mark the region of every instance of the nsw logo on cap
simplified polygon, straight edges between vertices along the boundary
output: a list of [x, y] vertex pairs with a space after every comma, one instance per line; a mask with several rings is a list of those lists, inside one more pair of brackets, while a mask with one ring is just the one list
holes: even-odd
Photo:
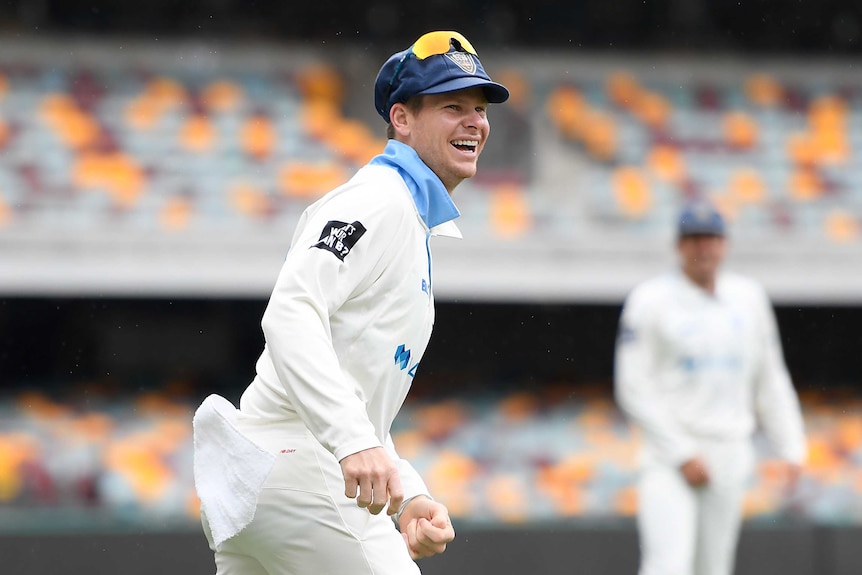
[[457, 51], [443, 54], [465, 72], [472, 75], [476, 73], [477, 69], [476, 63], [470, 54], [463, 52], [458, 52]]

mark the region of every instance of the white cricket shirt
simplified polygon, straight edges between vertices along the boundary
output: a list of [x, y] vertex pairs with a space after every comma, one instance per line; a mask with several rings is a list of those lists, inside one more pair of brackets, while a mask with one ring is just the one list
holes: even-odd
[[407, 394], [432, 333], [434, 309], [430, 240], [431, 235], [461, 236], [451, 219], [459, 214], [441, 182], [410, 147], [390, 139], [384, 154], [359, 170], [354, 177], [310, 206], [302, 215], [262, 320], [266, 345], [256, 365], [257, 375], [242, 396], [240, 410], [271, 421], [301, 420], [319, 442], [338, 459], [365, 449], [384, 446], [397, 462], [406, 498], [428, 491], [411, 465], [396, 456], [389, 429]]
[[714, 295], [691, 282], [681, 271], [674, 271], [645, 282], [634, 289], [624, 303], [616, 346], [615, 369], [615, 392], [620, 408], [643, 430], [645, 446], [661, 460], [676, 466], [696, 454], [695, 441], [699, 437], [715, 439], [737, 439], [751, 436], [759, 422], [782, 458], [798, 464], [804, 459], [806, 448], [799, 402], [784, 362], [777, 326], [771, 305], [764, 290], [751, 280], [729, 273], [719, 274]]

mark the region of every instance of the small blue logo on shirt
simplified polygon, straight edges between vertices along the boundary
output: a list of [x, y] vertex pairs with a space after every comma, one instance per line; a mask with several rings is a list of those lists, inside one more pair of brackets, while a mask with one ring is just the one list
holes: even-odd
[[429, 293], [428, 289], [428, 285], [426, 280], [424, 277], [421, 281], [421, 291], [427, 294]]
[[[394, 356], [394, 361], [395, 365], [399, 366], [402, 371], [408, 368], [411, 356], [411, 350], [406, 348], [405, 344], [400, 344], [397, 349]], [[409, 368], [408, 375], [413, 378], [419, 365], [419, 361]]]
[[409, 349], [406, 349], [404, 344], [400, 344], [395, 353], [394, 360], [396, 365], [400, 365], [400, 369], [403, 370], [407, 368], [410, 360], [411, 352]]
[[710, 370], [730, 371], [732, 372], [741, 370], [743, 363], [741, 358], [732, 355], [724, 356], [705, 356], [699, 357], [687, 355], [679, 358], [679, 365], [682, 370], [689, 372], [705, 371]]

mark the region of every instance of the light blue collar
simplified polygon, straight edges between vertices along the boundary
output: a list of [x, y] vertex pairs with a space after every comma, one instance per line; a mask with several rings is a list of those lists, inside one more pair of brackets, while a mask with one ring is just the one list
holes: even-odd
[[396, 170], [405, 182], [410, 191], [418, 212], [423, 221], [429, 229], [441, 224], [459, 217], [460, 213], [440, 179], [420, 158], [413, 148], [401, 142], [390, 139], [387, 144], [382, 154], [375, 156], [368, 165], [381, 165], [391, 167]]

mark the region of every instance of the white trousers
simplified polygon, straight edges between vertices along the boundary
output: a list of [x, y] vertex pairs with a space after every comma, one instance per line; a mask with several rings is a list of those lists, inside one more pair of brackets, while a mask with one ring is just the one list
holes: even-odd
[[754, 466], [754, 450], [750, 439], [729, 441], [705, 441], [699, 446], [712, 481], [706, 487], [694, 488], [689, 485], [678, 468], [663, 464], [647, 456], [638, 481], [638, 524], [641, 555], [639, 575], [731, 575], [734, 569], [737, 543], [742, 520], [742, 503]]
[[215, 550], [206, 517], [201, 516], [204, 532], [214, 553], [218, 575], [417, 575], [421, 572], [410, 556], [402, 537], [385, 511], [375, 516], [357, 507], [355, 501], [345, 497], [343, 477], [338, 462], [299, 424], [288, 430], [260, 424], [237, 426], [259, 445], [277, 456], [275, 465], [264, 485], [253, 520], [242, 532], [223, 543], [221, 550]]

